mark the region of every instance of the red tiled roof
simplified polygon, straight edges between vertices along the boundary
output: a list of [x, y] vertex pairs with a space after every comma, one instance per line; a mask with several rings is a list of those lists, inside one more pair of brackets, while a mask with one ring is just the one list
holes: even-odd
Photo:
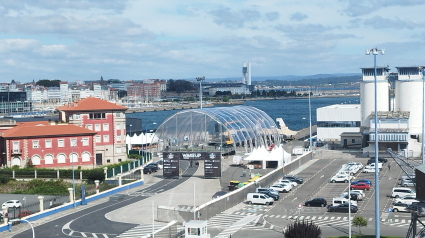
[[49, 125], [42, 122], [35, 123], [31, 122], [32, 123], [28, 123], [18, 124], [17, 126], [7, 130], [3, 132], [2, 138], [20, 138], [33, 137], [62, 136], [88, 135], [93, 135], [97, 133], [94, 131], [74, 125]]
[[100, 99], [92, 97], [88, 97], [88, 98], [83, 99], [75, 103], [66, 104], [66, 105], [56, 108], [56, 110], [61, 111], [87, 111], [108, 110], [126, 110], [129, 108], [119, 105]]

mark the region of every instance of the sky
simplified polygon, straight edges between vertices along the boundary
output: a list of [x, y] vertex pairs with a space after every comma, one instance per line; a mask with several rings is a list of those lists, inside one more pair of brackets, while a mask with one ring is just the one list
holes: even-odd
[[242, 63], [251, 62], [251, 77], [261, 76], [306, 75], [344, 73], [361, 73], [360, 67], [373, 67], [373, 56], [365, 54], [365, 50], [373, 48], [385, 49], [385, 55], [377, 55], [377, 66], [390, 66], [392, 71], [396, 71], [395, 67], [424, 65], [425, 27], [425, 0], [312, 0], [308, 1], [278, 0], [187, 1], [183, 0], [164, 1], [114, 0], [0, 0], [0, 82], [9, 82], [13, 79], [22, 82], [43, 79], [58, 79], [65, 81], [109, 79], [132, 80], [150, 79], [193, 79], [199, 76], [211, 78], [242, 77]]

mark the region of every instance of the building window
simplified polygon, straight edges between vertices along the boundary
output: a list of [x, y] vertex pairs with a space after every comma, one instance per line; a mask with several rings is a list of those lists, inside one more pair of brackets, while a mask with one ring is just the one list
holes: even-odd
[[87, 138], [82, 138], [82, 145], [84, 146], [88, 146], [89, 144], [89, 139]]
[[89, 115], [89, 119], [104, 119], [106, 118], [106, 114], [104, 113], [92, 113], [90, 114]]
[[121, 153], [121, 147], [117, 147], [117, 153]]
[[354, 144], [355, 143], [355, 139], [352, 139], [352, 143]]
[[32, 143], [32, 147], [35, 148], [39, 148], [39, 141], [37, 140], [33, 140]]
[[45, 140], [45, 148], [52, 148], [52, 141], [50, 140]]
[[122, 160], [123, 159], [118, 159], [118, 162], [121, 162]]
[[13, 144], [13, 152], [19, 152], [20, 148], [19, 143], [19, 141], [14, 141]]
[[87, 124], [86, 127], [87, 129], [92, 130], [93, 130], [93, 128], [92, 124]]
[[119, 118], [120, 118], [121, 114], [122, 113], [116, 113], [116, 117]]
[[101, 137], [100, 136], [96, 136], [95, 140], [96, 138], [96, 143], [101, 143]]
[[58, 147], [64, 147], [64, 139], [58, 139]]
[[109, 131], [109, 124], [108, 123], [104, 123], [103, 126], [103, 131]]
[[70, 146], [73, 147], [77, 146], [77, 139], [73, 138], [71, 138], [70, 141]]
[[107, 163], [110, 163], [110, 159], [109, 160], [108, 158]]
[[116, 124], [116, 129], [119, 130], [121, 129], [121, 124], [119, 123]]
[[69, 115], [69, 120], [73, 120], [73, 115]]
[[105, 142], [109, 142], [109, 135], [103, 135], [103, 141]]
[[79, 120], [80, 118], [80, 114], [76, 114], [75, 117], [76, 120]]
[[121, 142], [121, 136], [119, 135], [115, 138], [117, 138], [117, 142]]
[[95, 131], [101, 131], [101, 127], [100, 124], [95, 124]]

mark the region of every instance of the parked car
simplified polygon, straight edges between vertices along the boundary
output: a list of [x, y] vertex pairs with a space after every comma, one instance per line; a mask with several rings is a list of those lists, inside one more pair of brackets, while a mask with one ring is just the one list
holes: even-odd
[[361, 179], [351, 182], [351, 185], [354, 185], [361, 182], [365, 183], [371, 186], [372, 186], [372, 182], [370, 180], [364, 179]]
[[350, 209], [352, 213], [356, 213], [358, 209], [357, 206], [351, 205], [350, 207], [348, 203], [344, 203], [337, 206], [331, 206], [328, 208], [328, 212], [344, 212], [348, 213], [349, 209]]
[[212, 197], [212, 199], [215, 199], [220, 197], [228, 193], [224, 191], [219, 191], [215, 193]]
[[330, 180], [330, 182], [334, 183], [337, 182], [343, 182], [348, 183], [349, 179], [350, 179], [349, 176], [351, 175], [337, 175], [333, 176]]
[[291, 185], [287, 184], [274, 184], [270, 186], [270, 190], [271, 189], [275, 191], [282, 192], [289, 192], [291, 189]]
[[392, 191], [391, 197], [396, 198], [402, 198], [408, 196], [416, 197], [416, 191], [410, 188], [400, 187], [394, 187]]
[[[351, 196], [351, 200], [359, 201], [363, 200], [363, 194], [356, 192], [350, 191]], [[344, 192], [339, 196], [345, 198], [349, 199], [348, 198], [348, 192]], [[352, 195], [356, 195], [356, 197], [354, 196]]]
[[276, 195], [279, 195], [279, 192], [274, 190], [270, 188], [260, 188], [262, 187], [256, 189], [257, 194], [258, 193], [262, 191], [266, 191], [272, 193]]
[[247, 196], [247, 203], [250, 204], [260, 204], [269, 205], [273, 204], [274, 200], [274, 199], [265, 194], [257, 193], [248, 193]]
[[415, 186], [415, 181], [416, 183], [415, 179], [411, 180], [413, 179], [405, 179], [407, 180], [402, 180], [401, 182], [401, 186], [406, 187], [410, 186], [413, 187]]
[[[371, 163], [367, 165], [364, 167], [364, 169], [369, 168], [375, 168], [375, 163]], [[379, 162], [378, 165], [379, 170], [382, 170], [382, 166], [383, 164]]]
[[5, 208], [13, 207], [18, 208], [16, 207], [21, 207], [22, 205], [19, 200], [11, 200], [4, 202], [2, 205], [2, 209]]
[[323, 198], [314, 198], [312, 199], [311, 199], [307, 201], [306, 201], [304, 205], [309, 207], [312, 206], [326, 207], [327, 205], [327, 201]]
[[[348, 203], [348, 199], [340, 197], [336, 197], [332, 199], [332, 206], [337, 206], [341, 204]], [[357, 201], [351, 200], [350, 201], [351, 205], [357, 206]]]
[[365, 183], [361, 182], [362, 183], [358, 183], [354, 185], [350, 185], [350, 189], [359, 190], [370, 190], [370, 185], [369, 185]]
[[409, 205], [404, 203], [395, 203], [393, 206], [392, 211], [395, 212], [410, 212], [407, 209]]
[[278, 183], [286, 183], [292, 185], [292, 187], [296, 187], [298, 184], [298, 183], [290, 181], [291, 180], [286, 179], [282, 179], [277, 182]]
[[256, 192], [259, 193], [265, 194], [274, 199], [274, 201], [280, 200], [279, 199], [279, 194], [272, 190], [260, 190]]
[[149, 164], [147, 165], [143, 168], [143, 173], [146, 174], [151, 174], [153, 172], [157, 172], [158, 168], [154, 165]]
[[146, 165], [157, 167], [155, 168], [158, 170], [162, 169], [162, 165], [160, 165], [160, 164], [156, 162], [153, 162]]
[[398, 203], [402, 203], [405, 204], [410, 205], [414, 202], [418, 202], [420, 201], [416, 200], [416, 196], [406, 196], [403, 198], [396, 198], [393, 203], [394, 204]]
[[362, 171], [364, 173], [374, 173], [375, 172], [375, 168], [373, 167], [374, 168], [366, 166], [365, 166]]
[[28, 210], [24, 210], [20, 212], [20, 217], [22, 218], [26, 216], [28, 216], [32, 214], [32, 212]]
[[287, 179], [291, 181], [295, 182], [299, 184], [302, 184], [303, 183], [303, 179], [292, 175], [286, 175], [288, 176], [284, 176], [283, 179]]
[[[378, 163], [387, 163], [388, 160], [386, 158], [382, 158], [378, 157]], [[372, 163], [375, 163], [375, 157], [371, 157], [367, 162], [368, 165]]]

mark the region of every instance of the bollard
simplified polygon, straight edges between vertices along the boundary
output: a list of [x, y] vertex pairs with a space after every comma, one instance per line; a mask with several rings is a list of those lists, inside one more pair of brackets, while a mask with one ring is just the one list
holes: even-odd
[[57, 179], [61, 178], [60, 177], [60, 173], [58, 168], [57, 173]]
[[95, 182], [96, 190], [96, 194], [99, 194], [99, 182], [101, 181], [98, 180], [93, 181]]
[[143, 169], [144, 168], [140, 169], [141, 175], [141, 180], [144, 181], [144, 176]]
[[35, 179], [37, 179], [37, 171], [35, 169], [34, 172]]
[[121, 171], [123, 171], [122, 166], [121, 164], [120, 169], [120, 173], [124, 173]]
[[80, 169], [80, 178], [81, 182], [83, 178], [82, 174], [82, 171]]
[[13, 169], [12, 174], [13, 179], [15, 179], [15, 171]]
[[69, 194], [69, 199], [71, 203], [75, 202], [73, 200], [73, 188], [68, 188]]
[[38, 196], [39, 204], [39, 208], [40, 212], [43, 212], [44, 208], [44, 200], [43, 202], [44, 197], [42, 196]]
[[[6, 216], [4, 215], [3, 216], [3, 224], [7, 224], [8, 219], [4, 217]], [[3, 210], [3, 214], [5, 214], [7, 213], [7, 208], [5, 207], [1, 210]]]
[[107, 180], [107, 167], [104, 167], [105, 181]]
[[118, 175], [118, 185], [121, 186], [122, 186], [122, 180], [121, 175]]

